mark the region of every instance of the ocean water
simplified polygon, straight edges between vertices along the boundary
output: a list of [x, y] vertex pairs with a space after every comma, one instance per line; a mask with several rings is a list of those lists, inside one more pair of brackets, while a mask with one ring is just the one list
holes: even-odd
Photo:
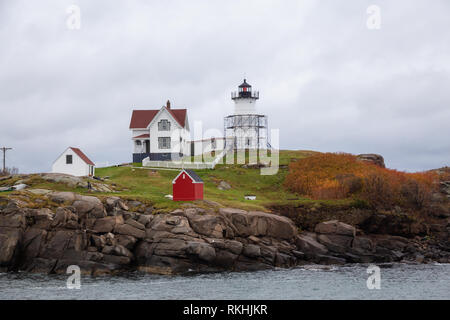
[[381, 288], [369, 290], [366, 283], [369, 276], [366, 265], [330, 266], [311, 265], [289, 269], [281, 269], [253, 272], [232, 272], [178, 276], [169, 276], [151, 275], [134, 272], [116, 276], [105, 276], [99, 277], [81, 276], [81, 289], [68, 289], [66, 283], [69, 275], [41, 275], [22, 273], [0, 273], [0, 300], [11, 299], [135, 299], [139, 300], [158, 299], [271, 299], [279, 300], [288, 299], [450, 299], [450, 264], [434, 264], [418, 265], [406, 264], [388, 264], [380, 265]]

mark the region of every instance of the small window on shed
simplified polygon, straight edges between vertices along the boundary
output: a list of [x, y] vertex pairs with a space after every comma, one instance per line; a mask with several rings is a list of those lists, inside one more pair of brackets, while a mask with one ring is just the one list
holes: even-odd
[[185, 174], [183, 174], [183, 179], [185, 179]]
[[66, 164], [72, 164], [72, 155], [66, 155]]

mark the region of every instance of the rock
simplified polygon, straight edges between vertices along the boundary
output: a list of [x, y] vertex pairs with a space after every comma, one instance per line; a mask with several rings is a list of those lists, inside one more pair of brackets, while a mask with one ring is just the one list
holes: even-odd
[[258, 236], [267, 236], [284, 239], [291, 239], [297, 235], [297, 231], [291, 220], [285, 217], [267, 213], [254, 211], [252, 212], [247, 212], [242, 210], [230, 208], [221, 208], [219, 210], [220, 214], [231, 222], [235, 228], [236, 234], [243, 237], [247, 237], [251, 235]]
[[190, 226], [188, 219], [186, 217], [180, 216], [167, 215], [163, 214], [164, 215], [159, 215], [155, 216], [149, 226], [150, 229], [156, 231], [165, 231], [170, 232], [176, 234], [186, 234], [190, 235], [195, 236], [195, 233]]
[[227, 229], [225, 222], [222, 218], [218, 216], [208, 215], [193, 215], [188, 218], [190, 225], [194, 231], [198, 233], [209, 237], [218, 238], [223, 238], [223, 231]]
[[147, 227], [152, 220], [153, 219], [153, 215], [150, 215], [143, 214], [139, 215], [139, 216], [137, 221], [146, 227]]
[[296, 245], [299, 250], [305, 253], [316, 254], [316, 255], [321, 254], [325, 254], [329, 251], [328, 250], [324, 245], [317, 242], [315, 238], [310, 234], [301, 234], [296, 237]]
[[242, 253], [243, 247], [243, 243], [235, 240], [221, 240], [215, 239], [210, 242], [210, 243], [214, 248], [230, 252], [234, 255], [238, 255]]
[[76, 209], [77, 213], [83, 215], [88, 214], [93, 217], [98, 218], [102, 218], [107, 216], [106, 212], [102, 203], [98, 198], [90, 196], [81, 196], [72, 204], [75, 209]]
[[259, 246], [251, 244], [246, 244], [248, 245], [244, 245], [242, 254], [243, 254], [248, 257], [255, 258], [259, 257], [261, 254], [261, 249]]
[[7, 180], [12, 178], [12, 175], [7, 175], [5, 176], [0, 176], [0, 181], [2, 181]]
[[212, 261], [216, 258], [216, 254], [214, 248], [210, 245], [205, 243], [193, 242], [189, 242], [187, 246], [186, 251], [188, 254], [192, 254], [198, 256], [198, 258], [207, 262], [211, 262]]
[[62, 203], [66, 202], [73, 203], [71, 202], [75, 201], [75, 194], [72, 192], [53, 192], [49, 194], [50, 201], [51, 200], [58, 203]]
[[359, 154], [361, 155], [357, 155], [357, 160], [360, 161], [368, 162], [376, 165], [380, 167], [385, 168], [384, 158], [380, 155], [376, 154]]
[[133, 258], [133, 255], [128, 249], [121, 245], [116, 245], [114, 246], [105, 246], [102, 251], [103, 254], [107, 254], [108, 255], [110, 254], [118, 256], [122, 256], [127, 257], [131, 259]]
[[17, 191], [22, 190], [28, 187], [28, 185], [21, 183], [19, 184], [17, 184], [12, 187], [13, 189]]
[[117, 265], [122, 266], [127, 266], [130, 264], [131, 260], [129, 257], [112, 255], [103, 254], [103, 260], [105, 263]]
[[134, 227], [128, 224], [122, 224], [120, 225], [116, 225], [114, 232], [119, 234], [132, 236], [138, 239], [141, 239], [145, 237], [145, 231]]
[[332, 221], [323, 222], [316, 225], [315, 230], [316, 233], [329, 234], [334, 234], [354, 237], [356, 234], [356, 230], [354, 227], [344, 223], [340, 222], [337, 220], [330, 220]]
[[18, 213], [19, 214], [0, 215], [0, 227], [20, 228], [26, 226], [26, 222], [25, 218], [22, 214]]
[[92, 241], [96, 248], [101, 249], [103, 249], [104, 248], [106, 244], [106, 240], [104, 236], [91, 235], [91, 237]]
[[112, 232], [116, 227], [116, 226], [124, 223], [122, 216], [107, 216], [109, 217], [99, 218], [101, 219], [96, 219], [94, 224], [93, 229], [94, 232], [105, 233]]
[[54, 215], [52, 211], [50, 209], [46, 208], [40, 208], [42, 209], [37, 209], [33, 211], [33, 215], [32, 215], [35, 219], [36, 221], [43, 220], [53, 220]]
[[46, 173], [41, 175], [42, 180], [43, 179], [51, 182], [62, 183], [74, 188], [78, 186], [84, 187], [88, 184], [80, 177], [77, 177], [65, 174], [55, 173]]
[[378, 247], [380, 246], [390, 250], [404, 251], [403, 250], [406, 246], [408, 242], [408, 240], [404, 238], [397, 236], [381, 235], [376, 237], [376, 246]]
[[[131, 200], [127, 202], [128, 206], [131, 208], [137, 208], [143, 205], [143, 203], [139, 201], [133, 200]], [[126, 210], [128, 210], [127, 208]]]
[[138, 229], [145, 230], [145, 225], [133, 219], [128, 219], [124, 222], [127, 224]]
[[108, 233], [104, 235], [105, 240], [107, 245], [114, 246], [118, 243], [117, 242], [115, 238], [115, 235], [112, 233]]
[[292, 251], [292, 252], [295, 257], [300, 260], [304, 260], [305, 258], [305, 254], [302, 252], [295, 250]]
[[127, 206], [123, 200], [122, 202], [122, 199], [118, 197], [108, 197], [105, 201], [105, 205], [108, 212], [119, 210], [123, 210], [128, 211], [129, 209], [128, 204]]
[[67, 231], [62, 230], [54, 232], [49, 232], [48, 240], [43, 249], [40, 257], [48, 259], [59, 259], [63, 255], [64, 251], [68, 248], [72, 238], [76, 234], [72, 231]]
[[331, 234], [319, 234], [317, 237], [318, 242], [326, 246], [328, 250], [340, 253], [344, 253], [349, 250], [350, 247], [352, 243], [353, 238], [351, 237], [339, 235]]
[[418, 253], [415, 257], [415, 261], [418, 263], [423, 263], [425, 259], [425, 257], [423, 255], [419, 254]]
[[128, 249], [131, 250], [133, 249], [137, 241], [137, 239], [131, 236], [127, 235], [117, 235], [116, 239], [118, 244], [123, 246]]
[[341, 265], [346, 263], [346, 261], [345, 259], [327, 255], [317, 255], [314, 261], [317, 263], [329, 265]]
[[29, 189], [28, 192], [29, 192], [36, 195], [46, 195], [52, 193], [52, 191], [47, 189]]
[[18, 259], [20, 252], [20, 244], [22, 237], [22, 230], [18, 229], [4, 227], [0, 227], [0, 269], [4, 269], [9, 270], [15, 267], [16, 261]]
[[373, 250], [374, 246], [373, 247], [373, 243], [369, 238], [358, 236], [354, 238], [352, 244], [352, 248], [360, 252], [368, 252]]
[[218, 186], [219, 191], [220, 190], [227, 190], [231, 189], [231, 185], [225, 181], [221, 180]]

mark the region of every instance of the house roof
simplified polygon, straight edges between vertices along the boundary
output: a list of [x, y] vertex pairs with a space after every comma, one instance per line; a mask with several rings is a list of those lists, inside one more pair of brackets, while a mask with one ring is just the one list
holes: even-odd
[[133, 139], [142, 138], [148, 138], [151, 136], [148, 134], [144, 134], [134, 137], [133, 138]]
[[[158, 113], [160, 109], [158, 110], [133, 110], [133, 111], [130, 123], [130, 129], [135, 129], [146, 128]], [[183, 128], [185, 127], [187, 109], [173, 109], [164, 107]]]
[[192, 170], [188, 169], [184, 169], [173, 179], [173, 183], [175, 183], [175, 182], [182, 173], [185, 172], [193, 181], [193, 183], [203, 183], [203, 180]]
[[78, 148], [70, 147], [71, 150], [75, 152], [75, 154], [76, 154], [87, 164], [95, 166], [95, 165], [82, 151]]

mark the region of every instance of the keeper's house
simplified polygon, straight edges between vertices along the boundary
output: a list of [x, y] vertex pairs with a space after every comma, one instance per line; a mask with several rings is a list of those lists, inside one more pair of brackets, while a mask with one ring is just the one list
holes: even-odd
[[186, 170], [181, 171], [173, 181], [173, 201], [184, 201], [203, 200], [203, 180], [192, 170]]
[[149, 157], [149, 160], [155, 161], [176, 160], [185, 155], [190, 155], [190, 132], [186, 109], [172, 109], [169, 100], [167, 104], [158, 110], [133, 110], [130, 125], [130, 130], [132, 131], [133, 151], [133, 162], [142, 162], [143, 159]]
[[93, 176], [95, 173], [95, 165], [79, 148], [69, 147], [55, 160], [52, 166], [52, 173], [58, 173], [69, 174], [75, 176]]

